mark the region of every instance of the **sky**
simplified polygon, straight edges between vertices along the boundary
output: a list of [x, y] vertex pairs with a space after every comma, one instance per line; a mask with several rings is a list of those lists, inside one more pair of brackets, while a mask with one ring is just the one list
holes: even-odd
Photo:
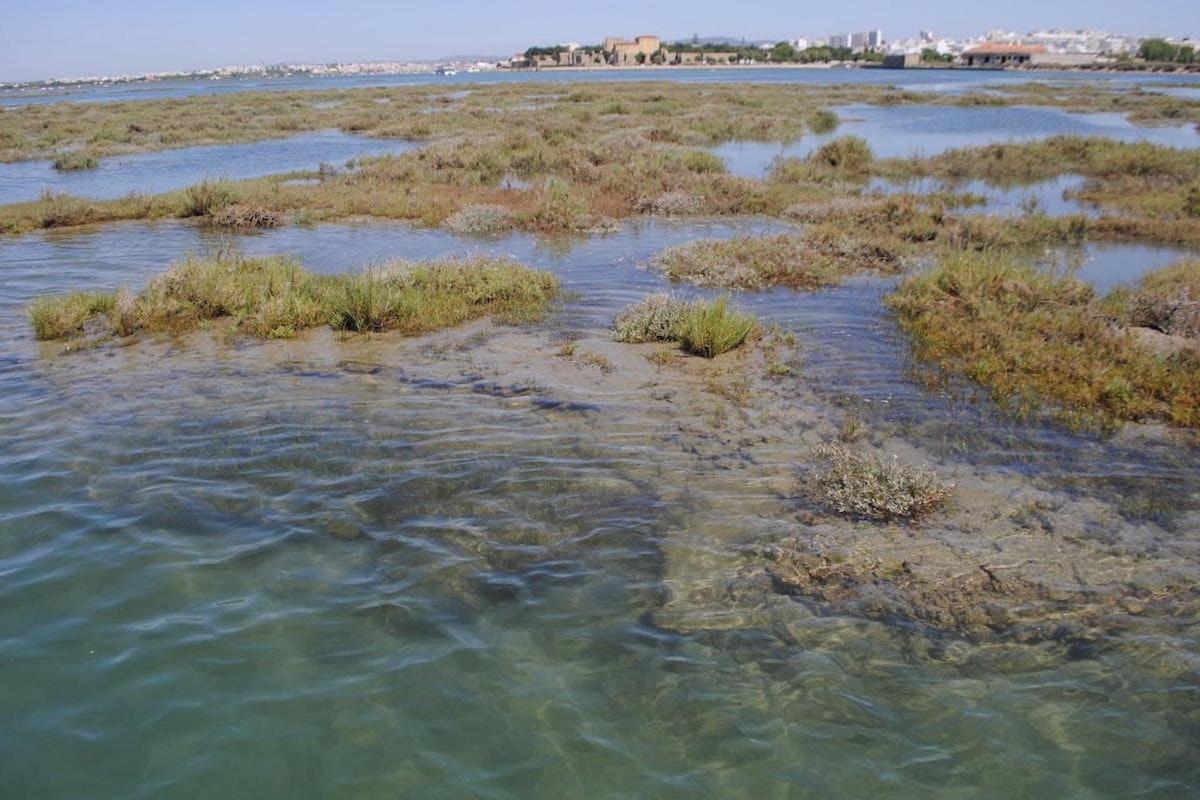
[[849, 2], [790, 0], [604, 0], [594, 3], [553, 0], [506, 2], [498, 0], [192, 0], [0, 0], [0, 82], [197, 69], [230, 65], [336, 61], [423, 60], [462, 54], [508, 55], [532, 45], [576, 41], [593, 44], [607, 35], [658, 34], [669, 40], [693, 36], [735, 36], [750, 39], [781, 39], [880, 28], [887, 38], [906, 38], [925, 28], [956, 37], [996, 28], [1026, 31], [1041, 28], [1098, 28], [1139, 35], [1200, 36], [1200, 0], [1004, 0], [1000, 2], [925, 0], [856, 0]]

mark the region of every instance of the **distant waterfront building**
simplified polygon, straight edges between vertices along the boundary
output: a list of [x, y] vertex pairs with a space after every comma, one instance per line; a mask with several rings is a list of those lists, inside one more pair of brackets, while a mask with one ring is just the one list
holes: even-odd
[[802, 51], [807, 49], [810, 47], [810, 43], [808, 39], [804, 37], [798, 37], [789, 41], [792, 47], [798, 51]]
[[[645, 63], [656, 53], [663, 49], [660, 37], [655, 35], [641, 35], [631, 41], [616, 37], [606, 37], [603, 44], [603, 51], [609, 59], [609, 63], [618, 66]], [[638, 55], [642, 57], [639, 62]]]
[[968, 66], [997, 67], [1022, 65], [1027, 64], [1037, 55], [1046, 54], [1046, 48], [1039, 45], [1023, 45], [996, 43], [988, 43], [964, 51], [962, 55], [963, 62]]
[[[871, 30], [848, 34], [838, 34], [831, 38], [831, 47], [847, 47], [857, 52], [882, 48], [883, 40], [883, 34], [881, 30]], [[846, 43], [842, 44], [833, 44], [834, 40]]]
[[918, 53], [903, 53], [897, 54], [886, 55], [881, 63], [882, 67], [888, 69], [902, 69], [920, 66], [921, 62], [921, 55]]
[[829, 37], [829, 47], [835, 49], [847, 49], [851, 47], [851, 36], [848, 34], [834, 34]]

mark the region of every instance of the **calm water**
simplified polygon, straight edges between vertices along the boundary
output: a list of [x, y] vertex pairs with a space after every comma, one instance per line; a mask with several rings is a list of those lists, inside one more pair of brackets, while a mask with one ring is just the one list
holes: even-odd
[[303, 75], [237, 78], [217, 80], [170, 80], [117, 84], [94, 84], [69, 87], [0, 89], [0, 106], [63, 101], [86, 102], [118, 101], [270, 90], [322, 90], [431, 84], [470, 85], [504, 82], [654, 81], [817, 84], [856, 83], [891, 85], [912, 90], [959, 92], [1029, 81], [1067, 85], [1136, 86], [1159, 89], [1195, 82], [1195, 76], [1183, 75], [1146, 76], [1134, 74], [1111, 74], [1039, 71], [1035, 75], [988, 71], [844, 69], [786, 69], [749, 67], [745, 68], [619, 69], [596, 71], [488, 72], [438, 76], [432, 74], [317, 77]]
[[1087, 180], [1081, 175], [1064, 175], [1056, 178], [1025, 185], [1007, 186], [996, 186], [981, 180], [946, 182], [931, 178], [924, 178], [907, 181], [891, 181], [879, 178], [870, 179], [864, 194], [896, 194], [900, 193], [921, 195], [951, 192], [973, 196], [983, 202], [958, 208], [957, 213], [975, 215], [993, 215], [1017, 216], [1029, 212], [1038, 212], [1056, 216], [1078, 214], [1098, 217], [1103, 211], [1098, 207], [1069, 197], [1068, 193], [1080, 190]]
[[842, 136], [855, 135], [866, 140], [877, 157], [933, 156], [952, 149], [1008, 142], [1030, 141], [1058, 135], [1100, 136], [1125, 141], [1146, 141], [1168, 147], [1187, 148], [1200, 147], [1200, 132], [1192, 125], [1146, 127], [1133, 124], [1122, 115], [1113, 113], [1072, 113], [1044, 107], [954, 107], [910, 106], [890, 107], [855, 105], [837, 109], [842, 123], [831, 133], [805, 136], [791, 143], [729, 142], [713, 149], [734, 174], [758, 179], [768, 173], [773, 160], [778, 157], [806, 157], [823, 144]]
[[413, 142], [382, 139], [333, 131], [323, 131], [302, 134], [282, 139], [224, 145], [190, 147], [104, 158], [96, 169], [69, 171], [55, 170], [51, 161], [28, 161], [0, 164], [0, 204], [23, 202], [36, 199], [46, 191], [99, 199], [111, 199], [137, 192], [149, 194], [181, 189], [209, 178], [245, 179], [302, 170], [314, 170], [324, 162], [338, 167], [353, 159], [405, 152], [419, 146]]
[[[138, 224], [0, 240], [0, 429], [0, 646], [7, 690], [0, 695], [0, 776], [13, 797], [530, 796], [1182, 797], [1200, 789], [1200, 648], [1186, 627], [1076, 662], [1030, 647], [1017, 669], [968, 653], [956, 660], [914, 658], [909, 638], [883, 624], [814, 615], [786, 600], [790, 639], [761, 624], [730, 625], [721, 602], [680, 602], [681, 586], [720, 588], [738, 542], [775, 539], [792, 529], [766, 476], [792, 468], [786, 449], [764, 463], [744, 464], [680, 445], [675, 421], [646, 411], [634, 380], [589, 388], [525, 352], [501, 382], [552, 382], [555, 397], [589, 404], [578, 413], [553, 413], [525, 400], [478, 391], [490, 378], [488, 357], [449, 356], [415, 342], [207, 343], [202, 339], [64, 355], [31, 341], [20, 307], [39, 292], [139, 284], [184, 252], [237, 246], [250, 253], [294, 252], [317, 270], [340, 270], [382, 259], [483, 250], [510, 254], [561, 275], [573, 299], [528, 335], [552, 341], [560, 330], [600, 335], [617, 308], [665, 284], [641, 264], [660, 248], [701, 236], [729, 236], [780, 229], [770, 222], [647, 224], [584, 240], [547, 240], [522, 234], [474, 241], [400, 226], [323, 226], [236, 237], [185, 224]], [[820, 404], [860, 402], [868, 419], [992, 479], [1003, 475], [1053, 486], [1065, 463], [1082, 479], [1071, 491], [1169, 491], [1181, 525], [1194, 518], [1200, 491], [1194, 455], [1171, 444], [1071, 436], [1058, 429], [998, 420], [986, 404], [926, 392], [905, 375], [906, 347], [879, 303], [890, 282], [864, 279], [828, 292], [743, 294], [738, 301], [802, 337], [804, 381], [822, 387]], [[1126, 279], [1179, 254], [1138, 248], [1089, 248]]]

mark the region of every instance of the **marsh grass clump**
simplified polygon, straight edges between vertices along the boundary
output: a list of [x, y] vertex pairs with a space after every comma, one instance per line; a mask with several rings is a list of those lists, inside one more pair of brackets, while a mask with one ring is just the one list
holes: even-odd
[[182, 195], [178, 216], [185, 218], [192, 217], [211, 216], [233, 204], [236, 200], [232, 185], [227, 181], [222, 180], [214, 181], [205, 180], [185, 190]]
[[559, 281], [550, 273], [533, 270], [508, 259], [481, 256], [471, 259], [428, 262], [397, 262], [336, 279], [330, 293], [333, 312], [333, 327], [358, 332], [392, 330], [414, 335], [457, 325], [470, 319], [489, 316], [506, 323], [528, 322], [539, 318], [559, 291]]
[[686, 352], [709, 359], [742, 345], [758, 327], [757, 317], [731, 308], [727, 296], [710, 301], [691, 301], [663, 293], [657, 293], [622, 311], [614, 321], [614, 339], [629, 343], [662, 342], [676, 342]]
[[697, 215], [703, 212], [705, 204], [703, 197], [689, 192], [673, 191], [664, 193], [650, 203], [647, 210], [652, 214], [662, 216], [676, 217]]
[[97, 156], [85, 150], [74, 150], [58, 155], [53, 161], [54, 169], [62, 171], [76, 171], [94, 169], [99, 166], [100, 161]]
[[475, 204], [467, 206], [448, 217], [442, 224], [443, 228], [457, 234], [477, 235], [498, 233], [511, 230], [515, 224], [514, 214], [503, 206], [488, 204]]
[[810, 115], [808, 121], [808, 127], [813, 133], [820, 134], [832, 133], [840, 124], [840, 119], [835, 112], [825, 109], [819, 109]]
[[67, 227], [88, 224], [97, 218], [97, 209], [91, 202], [79, 197], [45, 191], [37, 203], [40, 227], [45, 228]]
[[628, 307], [618, 314], [613, 322], [614, 338], [618, 341], [628, 343], [667, 342], [678, 341], [681, 323], [690, 305], [691, 301], [666, 293], [654, 293], [643, 298], [640, 302]]
[[678, 337], [683, 350], [696, 355], [711, 358], [733, 349], [744, 343], [757, 326], [757, 317], [730, 308], [728, 297], [721, 297], [714, 301], [693, 303], [689, 306], [680, 323]]
[[556, 232], [577, 231], [589, 228], [592, 224], [587, 203], [582, 196], [572, 191], [571, 186], [561, 181], [553, 181], [541, 192], [533, 208], [525, 216], [524, 225], [532, 230], [546, 232]]
[[816, 449], [815, 454], [822, 464], [809, 475], [811, 493], [821, 502], [840, 513], [876, 521], [917, 520], [930, 514], [944, 506], [953, 490], [953, 485], [943, 483], [933, 471], [902, 463], [897, 458], [887, 459], [856, 453], [843, 445], [824, 445]]
[[185, 331], [211, 319], [231, 318], [239, 331], [262, 338], [288, 338], [307, 328], [328, 325], [336, 329], [361, 332], [395, 330], [410, 336], [452, 326], [488, 315], [506, 323], [533, 320], [542, 315], [558, 292], [558, 280], [549, 273], [536, 271], [505, 259], [483, 257], [423, 262], [397, 262], [351, 274], [320, 275], [306, 271], [293, 258], [251, 258], [219, 256], [212, 258], [188, 258], [152, 280], [142, 293], [81, 293], [36, 299], [28, 311], [37, 339], [67, 338], [83, 334], [127, 335], [136, 332]]
[[651, 265], [673, 280], [684, 280], [700, 286], [752, 289], [781, 285], [810, 290], [836, 285], [850, 275], [867, 270], [894, 272], [901, 268], [900, 254], [877, 244], [860, 242], [838, 228], [814, 228], [802, 234], [783, 234], [743, 237], [725, 240], [698, 240], [666, 249], [652, 258]]
[[265, 229], [279, 227], [283, 222], [283, 215], [267, 207], [235, 203], [224, 207], [209, 216], [209, 220], [212, 225], [219, 227], [250, 229]]
[[112, 293], [79, 292], [71, 294], [41, 297], [32, 302], [27, 310], [35, 338], [42, 340], [68, 338], [86, 333], [87, 325], [94, 320], [105, 317], [114, 308], [116, 296]]
[[1200, 340], [1200, 261], [1187, 261], [1146, 274], [1128, 290], [1113, 293], [1112, 302], [1123, 306], [1123, 316], [1130, 324], [1154, 329], [1166, 334]]
[[1196, 218], [1200, 218], [1200, 182], [1194, 182], [1186, 187], [1183, 194], [1182, 209], [1185, 216]]
[[860, 137], [851, 135], [835, 139], [819, 147], [809, 158], [811, 162], [821, 167], [845, 173], [856, 174], [865, 174], [869, 169], [874, 159], [874, 154], [865, 140]]
[[[995, 399], [1024, 415], [1046, 403], [1059, 407], [1059, 416], [1070, 425], [1114, 425], [1124, 420], [1162, 419], [1184, 427], [1200, 428], [1200, 354], [1182, 352], [1164, 359], [1147, 348], [1119, 320], [1138, 305], [1129, 301], [1126, 289], [1099, 299], [1089, 286], [1072, 277], [1051, 274], [1001, 253], [952, 254], [929, 273], [908, 279], [886, 300], [912, 338], [917, 356], [952, 373], [961, 374], [985, 387]], [[1164, 277], [1164, 285], [1151, 276], [1142, 281], [1142, 290], [1157, 296], [1166, 284], [1176, 285], [1181, 275], [1195, 275], [1192, 269]]]

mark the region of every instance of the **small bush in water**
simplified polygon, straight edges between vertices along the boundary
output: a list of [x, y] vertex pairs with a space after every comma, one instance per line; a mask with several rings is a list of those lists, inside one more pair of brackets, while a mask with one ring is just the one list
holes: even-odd
[[909, 466], [894, 458], [890, 460], [855, 453], [842, 445], [827, 445], [817, 448], [816, 455], [824, 463], [812, 474], [813, 488], [818, 499], [840, 513], [875, 520], [916, 519], [931, 513], [944, 505], [954, 486], [941, 483], [932, 471]]
[[210, 181], [206, 180], [185, 190], [179, 211], [177, 216], [186, 217], [210, 216], [235, 202], [234, 192], [230, 184], [226, 181]]
[[442, 222], [442, 227], [454, 233], [467, 234], [484, 234], [501, 232], [511, 230], [515, 223], [513, 214], [504, 206], [484, 204], [468, 205]]
[[692, 304], [686, 312], [680, 325], [679, 338], [682, 348], [688, 352], [710, 358], [740, 346], [757, 326], [756, 317], [729, 308], [728, 298], [722, 297], [715, 301]]
[[614, 337], [619, 341], [634, 343], [649, 342], [678, 342], [685, 351], [708, 358], [711, 358], [740, 346], [757, 327], [757, 320], [754, 316], [731, 309], [727, 298], [723, 297], [713, 301], [689, 301], [663, 293], [649, 296], [620, 313], [614, 321]]
[[874, 158], [871, 148], [863, 138], [855, 136], [845, 136], [826, 143], [819, 148], [810, 156], [810, 160], [819, 165], [840, 171], [852, 173], [863, 173], [867, 171]]
[[62, 171], [70, 171], [94, 169], [99, 166], [100, 160], [93, 154], [79, 149], [58, 155], [53, 162], [54, 169]]

